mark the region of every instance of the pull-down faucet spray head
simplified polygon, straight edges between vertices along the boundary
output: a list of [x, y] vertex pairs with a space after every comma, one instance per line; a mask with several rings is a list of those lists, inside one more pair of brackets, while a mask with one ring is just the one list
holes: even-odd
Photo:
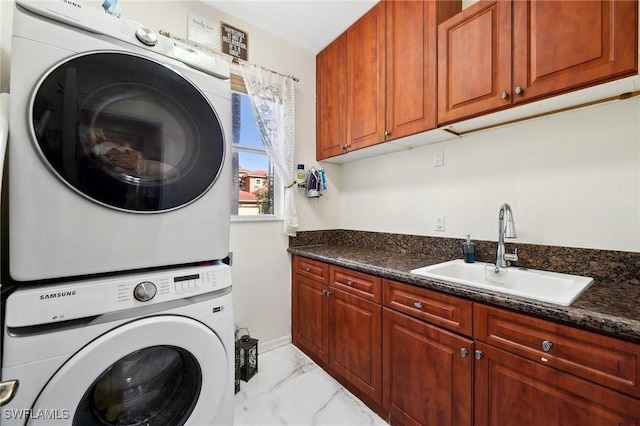
[[[496, 267], [507, 267], [507, 261], [505, 258], [505, 253], [504, 238], [515, 238], [517, 237], [511, 209], [509, 205], [505, 203], [500, 207], [498, 223], [498, 244], [496, 258]], [[515, 259], [517, 261], [517, 253]]]
[[504, 212], [504, 238], [517, 238], [513, 216], [510, 206], [508, 204], [504, 204], [501, 208], [501, 212]]

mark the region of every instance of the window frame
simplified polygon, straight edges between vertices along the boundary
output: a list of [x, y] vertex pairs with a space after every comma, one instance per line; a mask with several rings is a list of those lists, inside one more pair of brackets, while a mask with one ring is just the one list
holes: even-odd
[[[273, 165], [269, 159], [270, 170], [269, 171], [273, 180], [273, 214], [241, 215], [230, 213], [231, 222], [257, 222], [280, 221], [284, 220], [283, 212], [284, 212], [283, 200], [284, 196], [284, 190], [275, 172]], [[239, 66], [232, 64], [231, 77], [231, 92], [243, 95], [248, 96], [241, 73]], [[231, 147], [232, 157], [237, 153], [241, 152], [268, 156], [263, 146], [263, 149], [235, 144], [231, 141], [230, 145]], [[231, 191], [237, 190], [235, 186], [239, 176], [232, 176], [232, 186]], [[234, 172], [232, 163], [232, 174]]]

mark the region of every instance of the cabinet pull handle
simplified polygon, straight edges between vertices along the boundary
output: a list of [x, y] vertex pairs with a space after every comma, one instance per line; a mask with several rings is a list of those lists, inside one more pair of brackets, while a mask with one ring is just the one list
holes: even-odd
[[509, 95], [506, 91], [502, 91], [501, 96], [501, 98], [506, 100], [509, 96]]
[[518, 85], [515, 89], [515, 93], [518, 94], [522, 94], [524, 93], [524, 89], [523, 89], [519, 86]]
[[482, 351], [480, 350], [475, 350], [474, 355], [476, 360], [480, 360], [483, 356], [484, 355]]
[[460, 354], [462, 358], [463, 358], [467, 357], [468, 353], [468, 349], [463, 347], [463, 348], [460, 349]]
[[423, 303], [418, 301], [419, 302], [415, 302], [414, 305], [416, 308], [421, 309], [423, 307]]
[[385, 130], [384, 135], [386, 136], [388, 136], [392, 133], [388, 130]]
[[305, 270], [306, 272], [310, 272], [310, 268], [308, 267], [306, 267]]
[[350, 280], [349, 280], [345, 282], [347, 283], [346, 284], [351, 287], [354, 285], [354, 282]]
[[542, 347], [543, 351], [548, 352], [550, 351], [553, 345], [553, 343], [552, 342], [548, 340], [544, 340], [542, 343]]

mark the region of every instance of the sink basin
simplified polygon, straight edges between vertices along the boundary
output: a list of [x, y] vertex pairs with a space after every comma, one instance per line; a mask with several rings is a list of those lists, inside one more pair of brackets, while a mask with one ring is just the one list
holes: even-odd
[[589, 277], [579, 276], [517, 267], [501, 268], [496, 272], [496, 265], [481, 262], [467, 263], [459, 259], [412, 270], [410, 273], [432, 279], [461, 284], [476, 288], [486, 289], [564, 306], [570, 305], [594, 280]]

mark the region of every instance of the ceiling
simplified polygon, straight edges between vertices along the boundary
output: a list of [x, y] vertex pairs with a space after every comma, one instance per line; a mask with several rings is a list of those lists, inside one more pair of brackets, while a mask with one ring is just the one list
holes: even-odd
[[308, 50], [317, 53], [325, 47], [374, 5], [379, 0], [289, 0], [285, 1], [265, 0], [200, 0], [203, 2], [223, 12], [276, 35]]

